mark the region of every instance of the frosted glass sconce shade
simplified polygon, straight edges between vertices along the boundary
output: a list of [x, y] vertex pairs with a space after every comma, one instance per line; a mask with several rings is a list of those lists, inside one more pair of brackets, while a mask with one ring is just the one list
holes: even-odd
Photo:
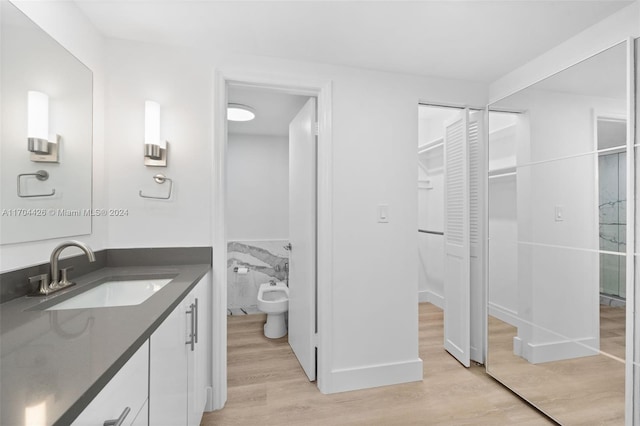
[[27, 131], [28, 151], [31, 152], [31, 161], [36, 162], [45, 162], [58, 163], [58, 144], [60, 137], [56, 134], [53, 140], [49, 140], [49, 98], [47, 94], [36, 91], [27, 91]]
[[40, 154], [46, 154], [49, 152], [48, 148], [49, 128], [48, 124], [49, 116], [48, 112], [49, 108], [49, 99], [47, 95], [41, 92], [33, 91], [28, 91], [28, 106], [27, 125], [28, 151]]
[[150, 166], [166, 166], [166, 158], [167, 142], [160, 137], [160, 104], [152, 101], [145, 101], [145, 143], [144, 147], [145, 165]]

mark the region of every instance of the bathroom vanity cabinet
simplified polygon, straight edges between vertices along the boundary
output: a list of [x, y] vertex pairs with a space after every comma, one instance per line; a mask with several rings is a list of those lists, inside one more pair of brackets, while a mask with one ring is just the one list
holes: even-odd
[[[209, 330], [210, 316], [209, 289], [210, 275], [206, 275], [198, 283], [170, 314], [77, 418], [72, 424], [76, 426], [103, 424], [112, 420], [114, 425], [140, 426], [145, 425], [199, 425], [206, 403], [207, 393]], [[121, 424], [116, 422], [121, 416], [123, 420]]]
[[151, 425], [199, 425], [206, 402], [207, 352], [209, 337], [209, 308], [207, 304], [209, 289], [206, 276], [184, 299], [165, 320], [152, 335], [150, 339], [150, 370], [149, 385], [150, 401], [149, 420]]
[[[0, 309], [0, 337], [3, 343], [0, 358], [0, 425], [95, 425], [119, 418], [129, 406], [123, 425], [162, 425], [181, 426], [198, 422], [202, 415], [205, 400], [211, 400], [211, 307], [212, 277], [210, 263], [171, 264], [172, 259], [181, 259], [171, 250], [167, 259], [162, 265], [126, 265], [129, 252], [121, 259], [114, 255], [116, 261], [124, 263], [100, 268], [76, 279], [76, 285], [70, 291], [43, 298], [19, 297], [4, 303]], [[53, 306], [82, 294], [96, 282], [121, 281], [152, 276], [172, 276], [172, 280], [142, 303], [131, 305], [48, 310]], [[197, 320], [197, 343], [186, 345], [191, 333], [191, 319], [184, 313], [198, 298]], [[164, 405], [182, 414], [181, 420], [151, 419]], [[170, 393], [177, 389], [185, 402], [183, 408], [178, 408]], [[167, 327], [174, 336], [164, 348], [159, 345]], [[184, 357], [179, 366], [173, 355], [180, 352]], [[174, 328], [169, 324], [180, 313], [178, 326]], [[182, 385], [172, 375], [182, 380]]]
[[123, 419], [121, 426], [140, 426], [148, 424], [148, 390], [149, 342], [147, 341], [136, 352], [74, 421], [72, 426], [80, 426], [104, 424], [109, 421], [117, 421], [119, 417]]

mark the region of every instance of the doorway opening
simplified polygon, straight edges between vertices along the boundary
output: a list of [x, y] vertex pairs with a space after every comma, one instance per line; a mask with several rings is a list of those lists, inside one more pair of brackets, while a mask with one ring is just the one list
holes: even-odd
[[257, 298], [260, 285], [271, 281], [284, 283], [288, 288], [289, 274], [289, 252], [287, 248], [289, 243], [289, 124], [310, 97], [284, 94], [262, 89], [231, 86], [228, 91], [228, 103], [247, 106], [255, 112], [255, 118], [247, 121], [227, 121], [227, 280], [227, 314], [232, 316], [256, 314], [260, 312], [257, 305]]
[[[317, 331], [316, 320], [316, 211], [317, 127], [316, 98], [280, 92], [271, 89], [228, 85], [227, 147], [227, 312], [229, 316], [260, 314], [264, 341], [287, 343], [309, 379], [313, 382], [316, 378], [315, 335]], [[248, 110], [251, 115], [237, 119], [231, 112], [231, 108]]]
[[471, 360], [484, 364], [484, 315], [485, 311], [483, 254], [484, 236], [484, 186], [482, 177], [484, 172], [484, 116], [482, 110], [459, 107], [420, 104], [418, 108], [419, 116], [418, 165], [419, 301], [431, 303], [443, 310], [444, 348], [464, 366], [469, 368]]
[[[285, 81], [264, 81], [230, 77], [217, 72], [215, 80], [214, 137], [213, 165], [217, 172], [214, 177], [213, 258], [214, 280], [222, 285], [214, 286], [214, 304], [220, 311], [214, 315], [214, 358], [211, 372], [214, 383], [212, 409], [221, 409], [227, 400], [227, 374], [232, 365], [227, 363], [227, 322], [234, 318], [250, 318], [262, 311], [259, 337], [268, 343], [281, 340], [294, 355], [293, 360], [301, 366], [308, 380], [317, 381], [318, 388], [323, 391], [323, 377], [329, 369], [328, 361], [323, 366], [323, 330], [330, 330], [330, 317], [323, 312], [321, 300], [330, 300], [331, 288], [330, 238], [331, 234], [330, 207], [330, 83], [319, 87], [290, 85]], [[254, 122], [233, 122], [225, 120], [228, 104], [248, 105], [255, 116]], [[285, 302], [287, 313], [283, 330], [267, 319], [277, 316], [270, 309]]]

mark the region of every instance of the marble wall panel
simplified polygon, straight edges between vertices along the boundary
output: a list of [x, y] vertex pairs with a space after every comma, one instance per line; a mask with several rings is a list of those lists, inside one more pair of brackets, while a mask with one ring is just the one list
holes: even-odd
[[[261, 284], [271, 280], [284, 281], [288, 279], [288, 265], [289, 259], [288, 252], [284, 247], [288, 244], [288, 240], [274, 240], [270, 241], [228, 241], [228, 252], [227, 259], [228, 313], [233, 315], [254, 313], [258, 312], [256, 307], [258, 289]], [[242, 268], [248, 268], [247, 273], [241, 273]]]

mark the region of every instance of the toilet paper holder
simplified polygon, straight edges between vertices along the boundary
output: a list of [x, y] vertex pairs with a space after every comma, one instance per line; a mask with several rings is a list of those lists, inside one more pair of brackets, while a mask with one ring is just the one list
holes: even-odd
[[249, 268], [247, 267], [241, 267], [235, 266], [233, 269], [234, 272], [237, 273], [242, 274], [246, 274], [249, 272]]

